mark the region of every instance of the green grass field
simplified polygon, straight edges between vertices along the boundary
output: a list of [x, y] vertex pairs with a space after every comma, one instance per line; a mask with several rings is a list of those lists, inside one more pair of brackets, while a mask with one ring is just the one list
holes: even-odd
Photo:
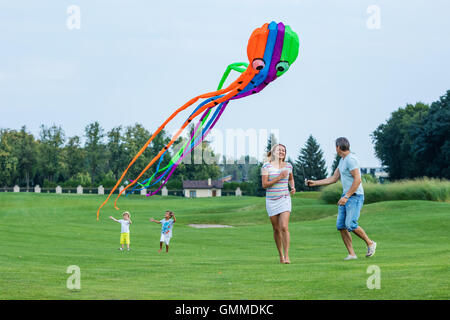
[[[335, 226], [337, 206], [320, 202], [317, 193], [298, 194], [294, 199], [290, 225], [291, 239], [291, 265], [279, 265], [270, 223], [266, 214], [264, 198], [244, 197], [228, 197], [203, 199], [130, 197], [119, 201], [120, 209], [131, 211], [133, 222], [131, 229], [131, 252], [118, 252], [120, 225], [108, 219], [109, 214], [119, 218], [120, 213], [109, 203], [101, 213], [100, 221], [96, 222], [96, 209], [106, 197], [90, 195], [21, 194], [1, 193], [0, 198], [0, 238], [2, 245], [0, 256], [0, 299], [449, 299], [450, 257], [450, 203], [425, 201], [396, 201], [375, 203], [364, 206], [359, 223], [378, 244], [376, 255], [368, 259], [364, 257], [366, 249], [363, 241], [353, 236], [355, 249], [360, 259], [351, 261], [343, 261], [346, 251]], [[148, 222], [150, 217], [162, 219], [165, 209], [174, 210], [177, 218], [169, 254], [158, 253], [160, 225]], [[68, 265], [78, 265], [81, 270], [81, 290], [66, 289]], [[366, 285], [369, 265], [377, 265], [381, 271], [381, 289], [369, 290]], [[218, 229], [197, 229], [190, 227], [191, 223], [229, 224], [235, 227]]]

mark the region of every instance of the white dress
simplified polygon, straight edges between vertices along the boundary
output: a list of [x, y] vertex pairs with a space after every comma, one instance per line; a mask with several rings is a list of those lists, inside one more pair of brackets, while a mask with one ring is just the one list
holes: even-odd
[[285, 167], [280, 169], [276, 168], [268, 162], [263, 165], [261, 170], [261, 174], [268, 175], [268, 181], [275, 179], [281, 172], [287, 170], [289, 173], [286, 178], [282, 179], [276, 183], [272, 186], [266, 189], [266, 209], [269, 217], [277, 215], [283, 212], [289, 211], [290, 212], [292, 208], [290, 195], [288, 187], [289, 174], [292, 174], [292, 165], [287, 161]]

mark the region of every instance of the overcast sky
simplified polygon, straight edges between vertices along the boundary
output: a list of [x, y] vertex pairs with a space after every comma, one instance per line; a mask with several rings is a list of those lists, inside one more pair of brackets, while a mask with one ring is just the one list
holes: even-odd
[[[54, 123], [63, 127], [67, 136], [82, 135], [88, 122], [99, 121], [106, 131], [117, 125], [130, 125], [139, 122], [152, 132], [177, 108], [196, 95], [215, 90], [222, 74], [229, 63], [247, 60], [245, 47], [253, 29], [273, 20], [290, 25], [300, 38], [299, 58], [287, 73], [272, 83], [259, 94], [230, 103], [216, 127], [224, 132], [228, 129], [279, 129], [281, 142], [287, 146], [288, 154], [294, 159], [310, 133], [316, 138], [324, 151], [327, 165], [331, 165], [334, 155], [334, 139], [339, 136], [348, 136], [353, 151], [358, 155], [362, 166], [380, 166], [375, 156], [370, 135], [396, 108], [420, 101], [430, 104], [450, 89], [450, 1], [375, 0], [333, 1], [273, 1], [254, 0], [200, 1], [93, 1], [89, 0], [55, 1], [6, 1], [0, 0], [0, 128], [18, 129], [25, 124], [32, 134], [38, 135], [40, 124], [50, 125]], [[66, 12], [71, 4], [80, 7], [80, 29], [69, 29], [66, 22], [72, 15]], [[187, 116], [183, 114], [168, 128], [174, 130], [179, 127]]]

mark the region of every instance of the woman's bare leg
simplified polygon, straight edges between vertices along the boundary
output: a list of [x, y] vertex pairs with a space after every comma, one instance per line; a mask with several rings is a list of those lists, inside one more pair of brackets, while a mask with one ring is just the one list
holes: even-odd
[[280, 259], [280, 263], [284, 263], [285, 262], [284, 257], [282, 250], [282, 245], [281, 232], [279, 222], [279, 215], [274, 215], [276, 216], [271, 216], [270, 219], [271, 223], [272, 223], [274, 238], [276, 244]]
[[284, 251], [285, 263], [289, 264], [290, 262], [289, 256], [290, 238], [290, 233], [288, 227], [290, 215], [290, 211], [282, 212], [279, 216], [279, 222], [281, 234], [282, 243]]

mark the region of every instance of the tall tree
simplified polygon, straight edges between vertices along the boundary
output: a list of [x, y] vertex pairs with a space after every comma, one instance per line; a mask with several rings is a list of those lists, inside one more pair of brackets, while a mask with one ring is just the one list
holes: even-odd
[[404, 108], [400, 108], [391, 114], [391, 116], [386, 123], [379, 125], [377, 129], [372, 133], [372, 137], [376, 156], [381, 160], [383, 166], [386, 166], [390, 179], [394, 180], [421, 176], [425, 174], [421, 169], [424, 165], [422, 159], [417, 159], [413, 146], [415, 138], [410, 134], [413, 132], [419, 132], [424, 120], [427, 116], [429, 111], [429, 106], [419, 102], [414, 105], [409, 104]]
[[295, 183], [299, 190], [308, 190], [304, 183], [305, 178], [310, 179], [318, 180], [326, 178], [327, 174], [326, 163], [323, 157], [323, 152], [320, 148], [320, 146], [314, 137], [310, 135], [306, 142], [305, 146], [301, 148], [298, 156], [295, 162], [294, 167], [294, 179]]
[[63, 129], [55, 124], [50, 127], [47, 127], [41, 124], [40, 131], [40, 137], [39, 152], [38, 165], [41, 171], [42, 179], [46, 179], [51, 182], [57, 182], [62, 171], [62, 163], [61, 148], [65, 141], [65, 135]]
[[118, 126], [111, 129], [107, 134], [108, 142], [107, 141], [108, 159], [108, 166], [109, 170], [113, 173], [112, 179], [118, 179], [122, 173], [125, 169], [127, 164], [128, 156], [125, 151], [124, 142], [122, 136], [122, 126]]
[[95, 121], [95, 122], [88, 124], [85, 128], [85, 135], [86, 139], [85, 146], [87, 162], [90, 174], [93, 184], [100, 180], [101, 168], [106, 166], [106, 159], [105, 154], [106, 148], [103, 143], [104, 131], [99, 122]]
[[86, 151], [82, 148], [80, 138], [79, 136], [74, 136], [69, 138], [67, 143], [63, 150], [64, 154], [64, 160], [67, 174], [67, 178], [72, 178], [79, 173], [86, 172]]
[[339, 154], [336, 153], [335, 156], [332, 166], [331, 174], [335, 174], [334, 173], [337, 168], [339, 164], [339, 162], [341, 158], [339, 155]]
[[19, 161], [14, 151], [15, 144], [14, 139], [15, 131], [10, 130], [6, 129], [0, 129], [0, 186], [11, 186], [13, 183], [13, 179], [16, 174], [16, 172]]
[[275, 135], [276, 134], [270, 133], [265, 150], [266, 152], [266, 153], [270, 151], [272, 147], [278, 143], [277, 139]]
[[18, 181], [25, 181], [26, 187], [29, 188], [30, 186], [30, 181], [33, 177], [33, 175], [37, 161], [37, 144], [35, 141], [34, 136], [26, 131], [26, 127], [24, 125], [18, 133], [18, 141], [16, 150], [18, 162], [17, 172], [18, 176]]
[[420, 168], [415, 174], [419, 176], [425, 175], [429, 177], [434, 177], [450, 179], [450, 89], [437, 101], [432, 103], [428, 112], [420, 126], [415, 126], [410, 132], [413, 143], [411, 149], [415, 159], [415, 162], [419, 164]]

